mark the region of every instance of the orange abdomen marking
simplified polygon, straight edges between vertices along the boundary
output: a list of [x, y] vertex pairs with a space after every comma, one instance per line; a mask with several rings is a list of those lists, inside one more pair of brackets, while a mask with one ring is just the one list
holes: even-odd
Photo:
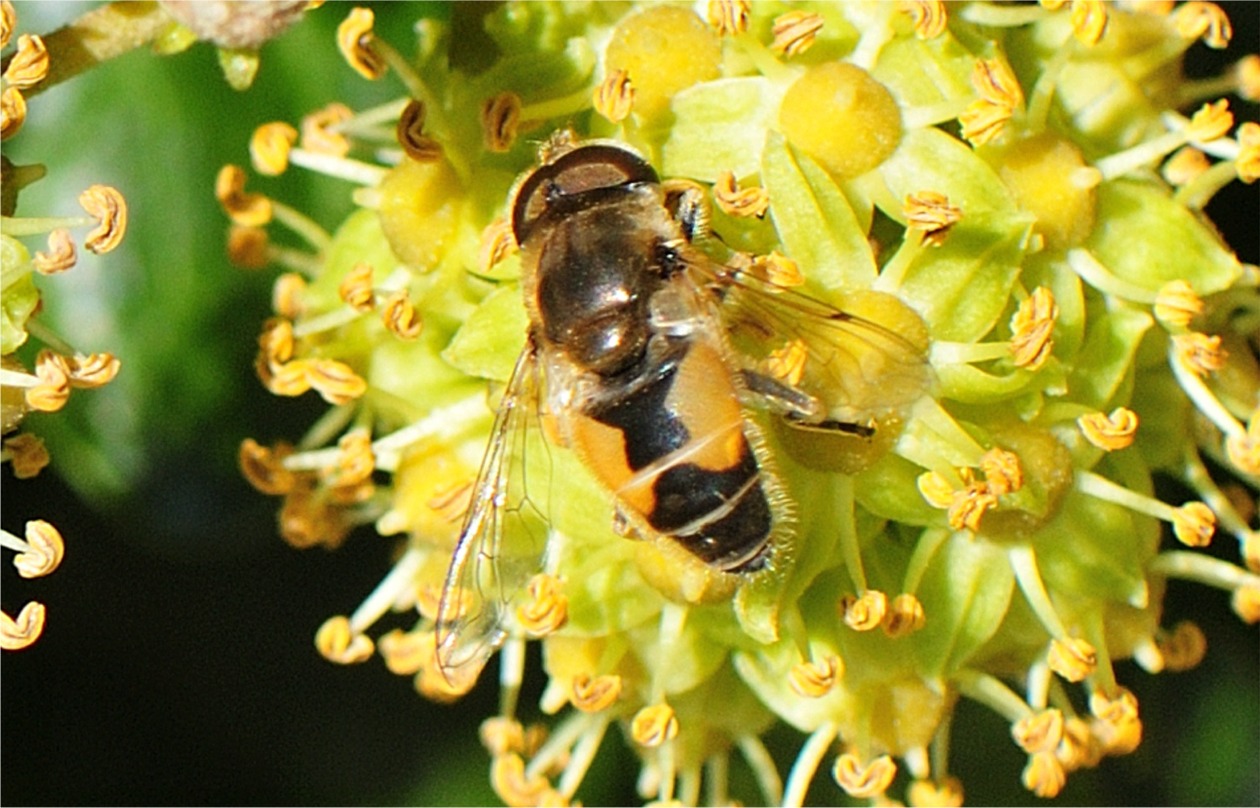
[[693, 337], [673, 341], [671, 352], [628, 384], [619, 384], [569, 420], [570, 443], [594, 472], [617, 497], [622, 506], [634, 511], [652, 530], [675, 539], [707, 563], [729, 570], [746, 564], [766, 543], [774, 520], [760, 480], [760, 469], [745, 432], [743, 416], [734, 381], [716, 346]]

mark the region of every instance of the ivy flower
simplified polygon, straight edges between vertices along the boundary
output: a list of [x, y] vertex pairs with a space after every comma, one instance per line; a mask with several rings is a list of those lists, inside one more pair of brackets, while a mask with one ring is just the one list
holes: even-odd
[[[73, 389], [97, 388], [113, 380], [121, 365], [118, 359], [106, 352], [84, 353], [38, 318], [42, 296], [37, 281], [68, 271], [76, 264], [79, 249], [71, 232], [86, 229], [81, 246], [94, 254], [108, 254], [120, 244], [127, 230], [127, 203], [117, 189], [103, 185], [91, 185], [77, 198], [84, 215], [56, 216], [16, 215], [19, 192], [45, 175], [44, 165], [18, 166], [1, 156], [4, 189], [0, 221], [0, 287], [3, 291], [0, 318], [0, 398], [3, 404], [3, 447], [0, 459], [11, 464], [15, 479], [33, 478], [51, 461], [43, 442], [35, 433], [21, 429], [31, 413], [53, 413], [63, 408]], [[40, 36], [21, 34], [0, 78], [4, 96], [3, 140], [18, 135], [28, 110], [23, 94], [46, 79], [52, 66], [49, 52]], [[52, 573], [63, 559], [64, 543], [60, 532], [46, 520], [27, 521], [22, 538], [7, 530], [0, 531], [0, 545], [17, 553], [13, 561], [22, 578], [36, 578]], [[35, 642], [43, 631], [46, 608], [38, 601], [29, 601], [14, 618], [7, 611], [0, 614], [0, 648], [17, 651]], [[0, 47], [8, 47], [16, 29], [17, 15], [10, 1], [1, 3], [3, 26]], [[33, 255], [25, 240], [40, 239]]]
[[[707, 573], [691, 560], [617, 535], [611, 496], [562, 445], [530, 456], [527, 476], [550, 478], [549, 490], [527, 493], [548, 536], [547, 563], [510, 602], [499, 668], [500, 711], [481, 726], [492, 786], [507, 805], [573, 803], [610, 729], [618, 728], [641, 758], [640, 793], [654, 803], [730, 802], [730, 768], [743, 760], [768, 803], [799, 805], [818, 779], [859, 800], [959, 804], [966, 787], [949, 770], [951, 714], [963, 697], [1000, 715], [1028, 763], [1007, 775], [1041, 798], [1058, 795], [1071, 772], [1135, 750], [1142, 740], [1141, 706], [1117, 676], [1116, 661], [1131, 657], [1149, 672], [1182, 670], [1202, 658], [1207, 640], [1193, 624], [1162, 625], [1162, 597], [1169, 579], [1187, 579], [1229, 592], [1241, 620], [1260, 621], [1260, 538], [1226, 487], [1258, 487], [1257, 268], [1242, 265], [1201, 216], [1204, 204], [1227, 183], [1255, 179], [1255, 132], [1235, 122], [1226, 93], [1249, 97], [1254, 55], [1212, 82], [1180, 79], [1181, 54], [1196, 40], [1225, 47], [1229, 20], [1213, 3], [1157, 4], [1144, 11], [1110, 4], [821, 4], [807, 9], [718, 1], [692, 6], [508, 3], [467, 12], [483, 38], [458, 37], [434, 18], [417, 22], [415, 43], [385, 42], [366, 8], [349, 12], [336, 44], [354, 72], [401, 87], [398, 99], [362, 111], [335, 104], [300, 122], [262, 122], [249, 151], [258, 175], [310, 169], [348, 181], [358, 210], [328, 230], [231, 165], [221, 172], [215, 193], [232, 223], [227, 249], [239, 265], [282, 267], [255, 363], [260, 380], [278, 396], [320, 394], [331, 408], [291, 445], [242, 445], [241, 468], [261, 492], [281, 497], [280, 532], [294, 546], [337, 546], [359, 524], [400, 539], [400, 557], [358, 607], [325, 623], [315, 642], [326, 658], [349, 664], [379, 656], [428, 699], [453, 700], [475, 684], [439, 668], [434, 640], [439, 600], [499, 401], [527, 333], [519, 254], [505, 223], [511, 187], [556, 133], [626, 142], [666, 177], [707, 195], [708, 229], [752, 271], [923, 339], [934, 380], [926, 394], [867, 438], [797, 435], [753, 407], [797, 516], [787, 563], [762, 579]], [[523, 725], [519, 704], [528, 642], [540, 642], [548, 683], [537, 706], [554, 721], [547, 732]], [[804, 737], [791, 767], [778, 772], [761, 738], [780, 723]], [[1197, 498], [1169, 503], [1152, 494], [1155, 474], [1182, 480]], [[806, 371], [790, 346], [770, 359], [784, 380]], [[1222, 538], [1238, 543], [1237, 563], [1200, 552]], [[382, 634], [375, 624], [390, 611], [406, 614], [407, 627]], [[288, 229], [301, 247], [280, 246], [275, 229]]]

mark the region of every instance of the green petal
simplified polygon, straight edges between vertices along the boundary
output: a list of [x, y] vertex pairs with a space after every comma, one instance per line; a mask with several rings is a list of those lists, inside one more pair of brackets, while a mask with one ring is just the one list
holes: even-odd
[[442, 358], [456, 368], [469, 375], [503, 381], [509, 378], [522, 346], [529, 325], [519, 288], [514, 284], [497, 289], [485, 298], [469, 317], [442, 353]]
[[910, 638], [916, 648], [923, 671], [929, 675], [947, 675], [966, 665], [970, 656], [997, 632], [1010, 603], [1015, 581], [1003, 548], [985, 541], [972, 538], [967, 532], [957, 532], [950, 535], [935, 552], [916, 593], [924, 608], [926, 619], [925, 627]]
[[677, 119], [661, 149], [662, 175], [666, 177], [686, 177], [706, 182], [714, 182], [722, 171], [729, 170], [739, 179], [760, 171], [760, 156], [766, 131], [775, 122], [783, 88], [763, 77], [738, 77], [697, 84], [677, 94], [671, 105]]
[[0, 354], [9, 355], [27, 340], [26, 322], [39, 303], [40, 295], [31, 275], [29, 253], [21, 241], [5, 235], [0, 241], [0, 255], [3, 259], [3, 294], [0, 306], [2, 313], [0, 320]]
[[1073, 399], [1096, 409], [1104, 409], [1122, 387], [1131, 370], [1133, 359], [1143, 335], [1153, 325], [1153, 318], [1144, 312], [1126, 308], [1117, 308], [1097, 316], [1087, 334], [1086, 341], [1077, 360], [1077, 366], [1069, 378], [1069, 389]]
[[1119, 180], [1102, 185], [1098, 190], [1098, 221], [1107, 225], [1097, 227], [1085, 244], [1091, 253], [1115, 275], [1132, 284], [1155, 293], [1165, 284], [1174, 280], [1185, 280], [1202, 296], [1226, 289], [1241, 276], [1242, 269], [1235, 255], [1222, 245], [1214, 232], [1192, 213], [1154, 185], [1133, 181]]
[[806, 156], [790, 149], [781, 135], [772, 132], [767, 136], [761, 164], [762, 178], [771, 198], [771, 214], [787, 255], [797, 261], [805, 275], [828, 289], [848, 290], [869, 288], [876, 275], [874, 260], [869, 244], [847, 199], [827, 173]]

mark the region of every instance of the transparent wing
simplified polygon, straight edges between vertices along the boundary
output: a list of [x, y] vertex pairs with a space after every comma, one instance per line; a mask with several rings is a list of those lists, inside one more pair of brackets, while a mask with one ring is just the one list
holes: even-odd
[[[866, 422], [906, 407], [924, 393], [932, 377], [926, 359], [926, 330], [912, 312], [889, 296], [870, 292], [855, 296], [841, 308], [740, 270], [711, 261], [697, 260], [688, 265], [695, 280], [713, 293], [732, 346], [754, 378], [782, 388], [786, 396], [796, 395], [818, 409], [803, 422]], [[775, 392], [751, 383], [752, 391], [776, 398]]]
[[485, 664], [504, 642], [515, 594], [523, 592], [531, 576], [543, 567], [548, 524], [528, 496], [528, 489], [549, 490], [549, 468], [545, 451], [533, 453], [539, 461], [531, 468], [527, 461], [526, 445], [542, 438], [541, 429], [530, 428], [538, 421], [539, 370], [535, 348], [527, 347], [518, 359], [498, 410], [462, 529], [445, 580], [436, 623], [437, 661], [442, 674], [453, 687], [462, 690], [471, 688]]

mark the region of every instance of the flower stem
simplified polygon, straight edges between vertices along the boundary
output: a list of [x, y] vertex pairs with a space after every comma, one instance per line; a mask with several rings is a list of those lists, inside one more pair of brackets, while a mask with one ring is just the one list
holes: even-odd
[[157, 2], [114, 2], [86, 13], [69, 25], [62, 27], [42, 39], [49, 55], [49, 70], [45, 79], [24, 93], [28, 98], [105, 62], [152, 42], [172, 26], [175, 22]]

